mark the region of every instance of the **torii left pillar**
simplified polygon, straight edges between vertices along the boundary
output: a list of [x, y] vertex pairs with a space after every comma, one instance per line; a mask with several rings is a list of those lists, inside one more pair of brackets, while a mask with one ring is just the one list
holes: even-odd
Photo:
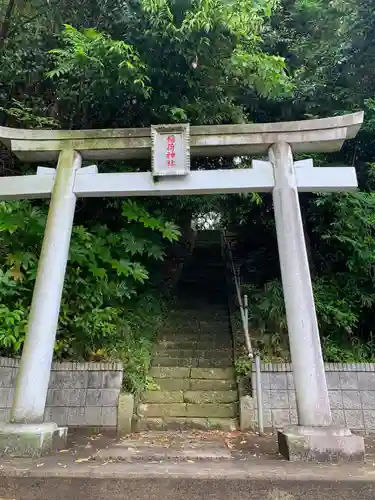
[[61, 442], [66, 436], [67, 428], [59, 429], [56, 423], [44, 423], [44, 414], [61, 299], [67, 263], [76, 202], [76, 196], [73, 191], [74, 181], [76, 172], [81, 166], [81, 155], [71, 148], [60, 153], [38, 268], [29, 318], [28, 328], [23, 351], [11, 415], [11, 423], [0, 426], [0, 450], [6, 450], [7, 456], [38, 456], [52, 449], [56, 437]]

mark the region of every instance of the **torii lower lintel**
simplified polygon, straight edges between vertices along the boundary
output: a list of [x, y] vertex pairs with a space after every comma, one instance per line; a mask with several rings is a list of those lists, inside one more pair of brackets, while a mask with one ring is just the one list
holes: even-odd
[[[163, 196], [219, 194], [259, 192], [271, 192], [275, 186], [275, 182], [272, 163], [263, 161], [253, 160], [251, 168], [204, 171], [192, 171], [187, 178], [166, 178], [161, 181], [155, 181], [151, 172], [131, 173], [98, 173], [88, 166], [80, 169], [75, 177], [73, 185], [73, 192], [79, 198], [84, 197]], [[328, 167], [314, 168], [304, 160], [300, 162], [294, 162], [298, 191], [303, 192], [315, 192], [352, 191], [357, 189], [357, 179], [354, 167]], [[5, 177], [1, 179], [0, 188], [0, 200], [50, 198], [53, 189], [55, 170], [50, 168], [48, 173], [44, 170], [36, 175]], [[91, 173], [87, 172], [89, 168]]]

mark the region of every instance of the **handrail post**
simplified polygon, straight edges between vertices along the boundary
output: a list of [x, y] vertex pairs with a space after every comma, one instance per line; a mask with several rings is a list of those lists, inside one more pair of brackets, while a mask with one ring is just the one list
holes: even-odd
[[244, 296], [244, 300], [245, 324], [248, 330], [249, 319], [248, 310], [248, 297], [246, 293]]
[[228, 255], [233, 275], [237, 298], [240, 310], [241, 318], [245, 339], [246, 346], [248, 353], [249, 360], [254, 360], [255, 367], [256, 389], [257, 410], [258, 418], [259, 435], [264, 434], [263, 402], [262, 397], [261, 368], [261, 363], [259, 351], [256, 352], [255, 358], [254, 359], [249, 333], [249, 321], [248, 298], [247, 294], [244, 294], [243, 299], [241, 293], [240, 280], [240, 276], [235, 267], [231, 249], [224, 232], [223, 233], [223, 245]]
[[254, 360], [255, 362], [256, 387], [257, 409], [258, 419], [258, 423], [259, 435], [262, 435], [264, 432], [263, 406], [262, 390], [261, 375], [261, 364], [259, 352], [256, 352]]
[[249, 332], [248, 323], [249, 319], [248, 312], [248, 297], [245, 293], [243, 303], [243, 326], [245, 338], [245, 341], [248, 352], [249, 359], [253, 359], [253, 352], [250, 339]]

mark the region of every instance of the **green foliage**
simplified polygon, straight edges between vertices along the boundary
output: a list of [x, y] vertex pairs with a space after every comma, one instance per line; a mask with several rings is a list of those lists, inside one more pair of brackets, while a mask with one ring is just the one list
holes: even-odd
[[[145, 379], [145, 371], [148, 366], [152, 339], [161, 320], [161, 309], [152, 297], [145, 297], [143, 285], [148, 279], [152, 261], [163, 259], [165, 245], [164, 240], [171, 241], [178, 239], [179, 231], [175, 225], [150, 214], [133, 202], [129, 205], [126, 201], [123, 205], [123, 224], [115, 234], [104, 225], [87, 228], [77, 224], [73, 230], [67, 272], [62, 300], [55, 353], [56, 358], [95, 359], [106, 359], [118, 352], [118, 358], [127, 362], [127, 388], [137, 389]], [[21, 350], [27, 324], [27, 319], [36, 273], [36, 269], [46, 218], [46, 205], [34, 206], [29, 202], [0, 202], [0, 295], [2, 299], [0, 310], [0, 355], [18, 355]], [[127, 221], [133, 221], [136, 214], [137, 225]]]
[[322, 343], [322, 347], [324, 355], [325, 361], [328, 362], [355, 363], [374, 362], [375, 358], [374, 352], [375, 346], [372, 339], [368, 342], [364, 343], [361, 339], [356, 338], [352, 338], [350, 344], [344, 342], [340, 339], [333, 339], [330, 337], [324, 337]]
[[[331, 275], [325, 278], [316, 276], [313, 280], [313, 288], [324, 357], [327, 362], [360, 362], [371, 361], [374, 357], [374, 345], [371, 332], [371, 340], [365, 343], [358, 336], [358, 327], [369, 306], [368, 303], [359, 303], [353, 302], [355, 295], [352, 282], [346, 283], [346, 286], [340, 287], [341, 282], [336, 282]], [[261, 351], [263, 361], [282, 361], [289, 360], [287, 325], [281, 283], [278, 279], [258, 288], [246, 286], [245, 290], [249, 297], [251, 315], [250, 319], [252, 335]]]
[[24, 126], [37, 129], [50, 128], [54, 128], [58, 127], [59, 123], [57, 120], [52, 117], [44, 116], [37, 115], [35, 110], [27, 106], [23, 103], [15, 99], [12, 99], [12, 105], [8, 107], [4, 107], [0, 106], [0, 112], [3, 112], [10, 117], [20, 123], [24, 124]]
[[66, 23], [61, 36], [63, 47], [50, 50], [54, 60], [55, 68], [47, 73], [47, 77], [54, 78], [69, 77], [69, 83], [76, 81], [75, 87], [81, 98], [89, 98], [96, 89], [97, 85], [121, 85], [128, 89], [132, 89], [136, 93], [140, 90], [147, 96], [147, 78], [145, 74], [145, 65], [141, 62], [136, 50], [130, 45], [121, 40], [113, 40], [107, 35], [99, 32], [91, 28], [80, 31]]
[[152, 389], [155, 385], [148, 375], [149, 369], [155, 337], [164, 319], [164, 308], [159, 299], [155, 299], [152, 295], [145, 293], [140, 297], [135, 310], [130, 309], [126, 311], [126, 319], [122, 322], [117, 339], [109, 353], [111, 359], [117, 359], [121, 360], [126, 368], [124, 375], [124, 388], [129, 391], [143, 392], [141, 391]]
[[251, 373], [252, 365], [252, 361], [248, 356], [244, 355], [238, 357], [235, 361], [235, 367], [236, 375], [239, 377], [244, 377]]
[[165, 221], [160, 213], [157, 218], [152, 216], [145, 209], [134, 202], [130, 201], [127, 201], [122, 203], [122, 215], [130, 222], [140, 222], [145, 228], [149, 228], [160, 233], [165, 238], [171, 242], [176, 241], [181, 234], [177, 227], [173, 222]]
[[27, 315], [25, 309], [11, 309], [4, 305], [0, 305], [0, 344], [6, 351], [13, 352], [19, 352], [24, 340], [26, 331], [27, 321]]
[[[179, 45], [185, 56], [190, 52], [190, 63], [206, 72], [210, 70], [209, 65], [216, 66], [215, 61], [207, 61], [208, 51], [219, 49], [219, 53], [222, 75], [215, 69], [217, 77], [225, 78], [232, 81], [232, 85], [249, 86], [254, 88], [262, 95], [266, 96], [290, 90], [290, 83], [284, 71], [285, 66], [284, 61], [281, 57], [270, 55], [260, 50], [260, 33], [265, 21], [270, 15], [275, 4], [274, 0], [265, 0], [256, 3], [245, 0], [224, 1], [220, 0], [202, 0], [189, 2], [187, 8], [183, 6], [182, 2], [143, 0], [142, 4], [144, 9], [150, 16], [150, 22], [154, 33], [162, 29], [175, 46]], [[225, 40], [227, 44], [227, 50], [221, 45], [217, 48], [217, 34], [220, 42]], [[195, 46], [195, 53], [188, 49], [193, 42]], [[216, 83], [216, 89], [220, 91], [220, 79]]]
[[[3, 38], [0, 42], [0, 119], [2, 125], [35, 128], [59, 128], [144, 127], [152, 123], [189, 122], [193, 124], [213, 124], [289, 120], [331, 115], [365, 109], [366, 119], [362, 132], [336, 155], [314, 155], [315, 165], [343, 163], [356, 165], [361, 192], [348, 195], [301, 195], [301, 200], [321, 333], [326, 359], [372, 359], [374, 303], [374, 240], [375, 50], [375, 0], [258, 0], [172, 0], [49, 2], [34, 0], [17, 2], [5, 21], [6, 2], [0, 5]], [[163, 260], [167, 246], [180, 236], [175, 223], [181, 227], [182, 237], [189, 235], [191, 217], [212, 212], [221, 213], [221, 224], [239, 230], [238, 257], [245, 283], [250, 283], [251, 319], [268, 358], [282, 358], [287, 355], [285, 315], [280, 284], [272, 202], [270, 195], [138, 199], [138, 203], [100, 200], [81, 203], [76, 215], [56, 348], [56, 357], [105, 357], [117, 352], [131, 366], [128, 387], [148, 384], [145, 374], [152, 339], [153, 323], [143, 324], [145, 314], [140, 314], [139, 301], [152, 278], [155, 263]], [[0, 204], [0, 342], [2, 354], [20, 353], [46, 216], [46, 204], [38, 202]], [[229, 168], [232, 159], [200, 158], [193, 160], [193, 168]], [[103, 165], [115, 171], [149, 169], [149, 162]], [[8, 175], [21, 167], [2, 152], [0, 169]], [[239, 166], [247, 165], [249, 159], [243, 158]], [[128, 343], [119, 348], [124, 336]]]
[[[14, 9], [11, 29], [5, 42], [5, 50], [0, 53], [0, 65], [4, 69], [0, 93], [0, 106], [8, 110], [12, 98], [18, 99], [37, 116], [51, 119], [63, 128], [91, 128], [123, 126], [142, 126], [158, 122], [233, 123], [249, 121], [242, 104], [243, 91], [250, 88], [256, 95], [277, 96], [290, 93], [292, 85], [286, 73], [284, 58], [263, 50], [261, 34], [275, 4], [275, 0], [263, 0], [255, 3], [250, 0], [215, 0], [163, 1], [145, 0], [134, 2], [119, 0], [98, 3], [93, 0], [63, 4], [41, 4], [39, 0], [30, 0], [28, 7]], [[21, 124], [24, 116], [16, 116]]]

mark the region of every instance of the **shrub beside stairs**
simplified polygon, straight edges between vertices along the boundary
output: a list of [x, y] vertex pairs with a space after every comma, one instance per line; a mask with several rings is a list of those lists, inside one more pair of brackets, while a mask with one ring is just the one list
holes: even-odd
[[227, 302], [224, 265], [221, 254], [220, 233], [215, 231], [203, 231], [198, 233], [192, 258], [184, 269], [178, 284], [175, 304], [160, 335], [149, 375], [153, 378], [154, 388], [144, 393], [138, 406], [138, 429], [168, 430], [181, 429], [217, 429], [229, 431], [237, 429], [238, 397], [235, 373], [233, 366], [233, 347]]

